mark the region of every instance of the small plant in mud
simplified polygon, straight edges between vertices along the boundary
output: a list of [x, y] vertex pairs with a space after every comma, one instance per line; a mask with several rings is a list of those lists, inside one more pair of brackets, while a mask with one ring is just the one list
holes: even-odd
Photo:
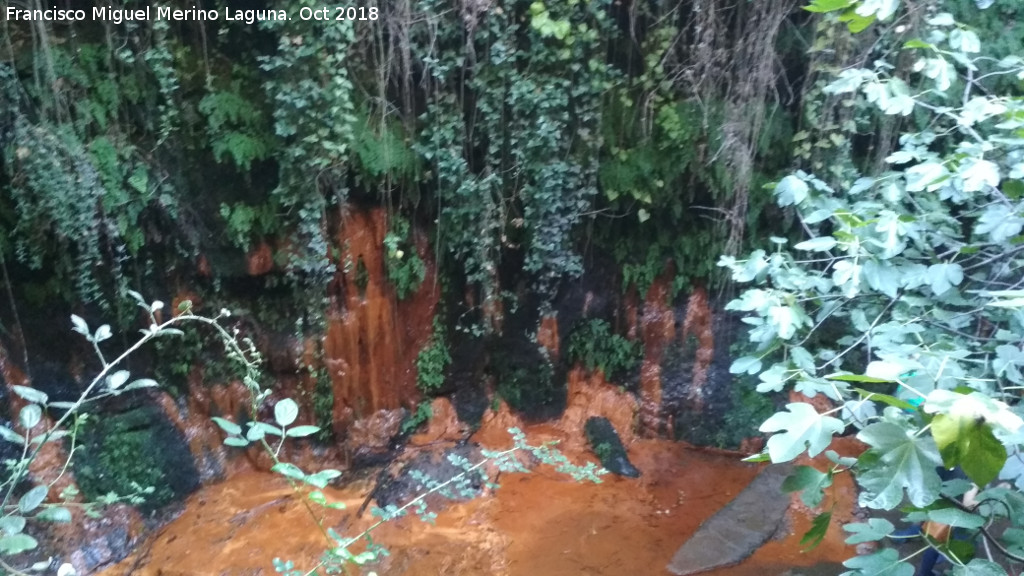
[[444, 327], [436, 316], [433, 323], [433, 332], [429, 341], [420, 351], [416, 359], [417, 375], [417, 386], [425, 393], [435, 392], [443, 386], [445, 378], [445, 372], [451, 361], [444, 333]]
[[609, 322], [599, 319], [589, 319], [577, 325], [569, 339], [567, 354], [570, 362], [579, 362], [588, 370], [593, 371], [599, 369], [610, 379], [628, 372], [637, 366], [643, 354], [642, 344], [613, 333]]
[[404, 299], [415, 293], [425, 279], [426, 269], [424, 262], [417, 254], [411, 240], [411, 226], [407, 219], [395, 216], [391, 222], [390, 230], [385, 236], [383, 242], [386, 253], [386, 270], [388, 279], [393, 285], [400, 300]]
[[418, 404], [416, 410], [405, 419], [401, 426], [401, 434], [409, 434], [431, 419], [433, 412], [430, 401], [424, 400]]

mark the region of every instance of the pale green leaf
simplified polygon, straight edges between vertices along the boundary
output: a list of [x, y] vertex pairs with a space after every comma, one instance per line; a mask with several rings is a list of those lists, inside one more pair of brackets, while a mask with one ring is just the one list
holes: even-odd
[[20, 533], [19, 534], [0, 536], [0, 555], [13, 555], [35, 549], [39, 543], [32, 537], [26, 534]]
[[42, 410], [37, 404], [28, 404], [21, 409], [19, 416], [19, 421], [22, 427], [26, 430], [30, 430], [40, 423], [42, 416]]
[[857, 438], [871, 446], [878, 461], [862, 460], [869, 463], [857, 479], [865, 491], [860, 496], [860, 505], [871, 508], [892, 509], [902, 503], [905, 488], [909, 499], [915, 506], [922, 507], [929, 505], [939, 497], [941, 482], [935, 467], [941, 464], [941, 459], [931, 436], [920, 437], [910, 434], [898, 425], [884, 421], [874, 423], [862, 429]]
[[13, 515], [0, 516], [0, 531], [6, 534], [11, 535], [21, 533], [25, 527], [26, 523], [25, 517], [11, 514]]
[[819, 414], [809, 403], [791, 403], [786, 405], [786, 411], [776, 413], [763, 423], [759, 428], [761, 432], [777, 432], [767, 441], [767, 448], [773, 462], [786, 462], [794, 459], [806, 450], [811, 457], [815, 456], [825, 450], [831, 442], [833, 435], [841, 432], [845, 426], [839, 419]]
[[14, 385], [10, 387], [16, 395], [29, 402], [44, 405], [48, 402], [48, 396], [41, 391], [29, 387], [18, 385]]
[[111, 390], [116, 390], [126, 383], [130, 376], [130, 372], [126, 370], [119, 370], [107, 376], [107, 387]]
[[244, 438], [237, 436], [230, 436], [224, 439], [224, 444], [228, 446], [237, 447], [243, 448], [248, 446], [248, 441]]
[[856, 556], [843, 563], [844, 567], [852, 569], [841, 576], [913, 576], [915, 571], [914, 566], [910, 563], [901, 561], [899, 553], [893, 549], [884, 549], [871, 554]]
[[46, 498], [48, 493], [48, 487], [45, 485], [37, 485], [22, 496], [18, 503], [19, 510], [23, 513], [29, 513], [39, 507]]
[[320, 427], [309, 425], [303, 425], [287, 429], [286, 434], [289, 437], [304, 437], [312, 435], [320, 431]]
[[25, 444], [25, 439], [22, 435], [18, 434], [11, 429], [5, 426], [0, 425], [0, 437], [9, 442], [21, 445]]
[[782, 179], [776, 187], [775, 192], [778, 198], [778, 204], [781, 206], [787, 206], [801, 204], [807, 197], [809, 192], [809, 188], [806, 182], [795, 176], [789, 175]]
[[76, 315], [72, 314], [71, 318], [73, 325], [73, 330], [85, 336], [90, 336], [90, 330], [87, 323], [80, 317]]
[[212, 420], [224, 431], [231, 435], [240, 435], [242, 430], [240, 426], [233, 422], [221, 417], [211, 417]]
[[937, 523], [953, 527], [972, 529], [977, 529], [985, 524], [985, 519], [978, 515], [966, 512], [957, 508], [944, 508], [940, 509], [928, 511], [928, 519]]
[[954, 566], [952, 574], [955, 576], [1007, 576], [1005, 569], [997, 563], [979, 558], [975, 558], [963, 566]]
[[836, 239], [831, 236], [823, 236], [800, 242], [793, 247], [798, 250], [813, 251], [828, 251], [835, 247], [837, 243]]
[[288, 397], [277, 402], [274, 408], [275, 419], [278, 424], [283, 427], [287, 426], [293, 423], [297, 417], [299, 411], [297, 403]]
[[746, 374], [752, 375], [757, 373], [761, 370], [762, 362], [760, 358], [752, 356], [744, 356], [733, 361], [728, 371], [733, 374], [748, 373]]
[[851, 545], [867, 542], [881, 540], [891, 534], [895, 529], [894, 525], [886, 519], [880, 518], [871, 518], [865, 523], [853, 523], [844, 525], [843, 529], [851, 534], [845, 542]]
[[98, 343], [104, 341], [108, 339], [112, 336], [112, 332], [109, 325], [104, 324], [98, 328], [92, 338], [93, 341]]
[[299, 480], [303, 480], [306, 478], [306, 474], [299, 468], [291, 463], [283, 462], [279, 462], [272, 467], [271, 471], [275, 472], [292, 479]]
[[69, 509], [61, 506], [46, 507], [36, 515], [35, 518], [44, 521], [56, 523], [70, 523], [72, 520], [72, 514]]

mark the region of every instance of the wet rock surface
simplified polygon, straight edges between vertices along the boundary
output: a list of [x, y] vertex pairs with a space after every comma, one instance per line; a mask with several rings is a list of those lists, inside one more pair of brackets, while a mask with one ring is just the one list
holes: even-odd
[[[440, 484], [463, 473], [465, 468], [483, 460], [480, 447], [465, 444], [447, 448], [420, 450], [400, 467], [397, 473], [385, 475], [380, 483], [374, 490], [372, 496], [380, 507], [401, 506], [428, 490], [430, 483]], [[465, 500], [478, 495], [483, 488], [484, 483], [477, 474], [469, 473], [465, 482], [442, 492], [446, 496], [428, 497], [428, 505], [435, 510], [446, 505], [445, 500]], [[459, 487], [466, 488], [470, 493], [463, 494]], [[458, 466], [456, 462], [462, 462], [465, 466]]]
[[766, 468], [732, 501], [701, 525], [700, 529], [676, 552], [668, 566], [668, 570], [677, 576], [685, 576], [739, 563], [749, 557], [782, 528], [790, 500], [781, 490], [782, 483], [791, 470], [789, 466], [774, 465]]
[[608, 419], [603, 417], [590, 417], [585, 424], [584, 431], [591, 449], [599, 459], [602, 466], [610, 472], [624, 477], [635, 478], [640, 477], [641, 473], [631, 462], [617, 432]]

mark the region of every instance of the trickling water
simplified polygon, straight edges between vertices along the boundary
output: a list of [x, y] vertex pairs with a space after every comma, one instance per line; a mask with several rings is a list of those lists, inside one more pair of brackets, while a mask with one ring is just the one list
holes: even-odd
[[332, 296], [327, 335], [324, 344], [327, 367], [333, 384], [335, 433], [342, 439], [352, 422], [383, 410], [412, 407], [419, 395], [416, 385], [415, 359], [432, 334], [432, 321], [439, 296], [435, 267], [424, 236], [418, 231], [414, 231], [417, 253], [426, 265], [426, 276], [419, 289], [404, 300], [397, 300], [394, 289], [386, 279], [383, 242], [387, 229], [385, 209], [352, 210], [346, 215], [339, 242], [342, 252], [335, 281], [331, 291]]

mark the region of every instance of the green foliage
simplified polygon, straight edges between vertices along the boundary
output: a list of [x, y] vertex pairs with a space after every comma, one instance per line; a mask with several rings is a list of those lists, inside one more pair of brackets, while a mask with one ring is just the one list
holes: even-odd
[[333, 383], [326, 368], [322, 367], [314, 371], [316, 382], [312, 404], [316, 423], [320, 430], [316, 438], [323, 442], [329, 442], [333, 437], [334, 407], [334, 394]]
[[[432, 28], [429, 16], [413, 34], [412, 50], [427, 63], [426, 72], [436, 90], [430, 91], [424, 129], [415, 147], [430, 167], [440, 206], [439, 243], [464, 270], [468, 281], [481, 287], [484, 301], [497, 298], [497, 270], [503, 245], [522, 245], [525, 271], [533, 278], [535, 291], [545, 299], [551, 299], [558, 280], [581, 273], [581, 262], [572, 245], [572, 228], [580, 222], [597, 190], [597, 158], [601, 95], [610, 86], [614, 75], [604, 56], [607, 40], [616, 34], [604, 0], [583, 3], [570, 0], [533, 4], [529, 27], [522, 30], [519, 9], [491, 11], [475, 25], [468, 47], [458, 26]], [[439, 15], [446, 9], [435, 0], [415, 2], [417, 12]], [[475, 112], [466, 116], [464, 105], [472, 101]], [[469, 80], [459, 89], [463, 77]]]
[[353, 138], [352, 149], [360, 165], [359, 173], [369, 179], [391, 178], [399, 182], [408, 183], [419, 173], [419, 159], [410, 146], [410, 137], [404, 134], [399, 126], [385, 120], [378, 122], [368, 115], [353, 124]]
[[276, 212], [272, 205], [267, 204], [254, 206], [239, 202], [232, 205], [221, 203], [219, 212], [226, 225], [226, 233], [234, 245], [246, 251], [250, 248], [253, 238], [266, 236], [276, 230], [278, 225]]
[[[260, 28], [277, 35], [277, 50], [271, 55], [259, 56], [260, 67], [269, 76], [263, 87], [273, 106], [273, 132], [279, 141], [278, 184], [273, 193], [274, 200], [291, 215], [294, 226], [295, 249], [290, 254], [289, 270], [296, 279], [309, 286], [322, 288], [331, 278], [335, 269], [327, 257], [329, 251], [323, 223], [329, 202], [345, 198], [342, 184], [343, 168], [352, 142], [356, 108], [352, 99], [353, 85], [346, 64], [349, 50], [355, 40], [354, 22], [347, 20], [323, 26], [321, 22], [293, 18], [289, 20], [268, 20], [260, 23]], [[294, 14], [311, 3], [305, 0], [291, 0], [280, 7]]]
[[390, 228], [383, 241], [385, 252], [385, 265], [387, 277], [395, 288], [398, 298], [402, 300], [413, 294], [418, 290], [426, 275], [426, 268], [424, 263], [417, 253], [415, 245], [411, 237], [411, 228], [408, 221], [400, 217], [391, 218]]
[[445, 337], [445, 328], [436, 316], [433, 325], [433, 333], [429, 341], [419, 353], [416, 360], [417, 374], [417, 386], [423, 392], [428, 394], [436, 392], [443, 387], [445, 380], [445, 373], [451, 361]]
[[207, 119], [207, 132], [215, 159], [220, 162], [229, 157], [240, 171], [248, 170], [253, 162], [267, 158], [273, 150], [273, 140], [265, 120], [266, 116], [251, 99], [242, 94], [243, 88], [240, 80], [233, 80], [229, 87], [223, 90], [213, 90], [206, 94], [198, 103], [198, 110]]
[[96, 501], [110, 493], [126, 496], [144, 494], [146, 499], [132, 502], [141, 505], [144, 510], [155, 510], [170, 502], [175, 495], [168, 481], [166, 468], [169, 461], [166, 457], [166, 446], [161, 446], [167, 439], [155, 437], [151, 423], [154, 415], [143, 410], [121, 414], [90, 417], [81, 434], [81, 453], [74, 462], [75, 478], [85, 498], [90, 501]]
[[633, 341], [612, 332], [611, 327], [606, 321], [599, 319], [589, 319], [579, 323], [568, 338], [567, 357], [570, 362], [580, 362], [588, 371], [601, 370], [607, 378], [612, 379], [622, 376], [634, 369], [643, 357], [643, 347], [641, 342]]
[[[996, 92], [976, 82], [977, 64], [992, 66], [993, 75], [1024, 77], [1024, 61], [1018, 56], [988, 59], [978, 35], [945, 12], [931, 15], [921, 37], [902, 46], [914, 66], [895, 68], [878, 60], [872, 69], [846, 68], [822, 92], [852, 100], [851, 105], [875, 109], [895, 122], [906, 117], [899, 146], [878, 169], [870, 165], [857, 175], [856, 162], [846, 164], [856, 178], [831, 184], [801, 170], [781, 180], [775, 188], [778, 203], [799, 217], [807, 238], [788, 249], [786, 239], [777, 238], [772, 253], [759, 249], [743, 260], [721, 257], [736, 281], [756, 284], [727, 306], [745, 314], [754, 353], [735, 361], [731, 371], [758, 374], [760, 392], [778, 392], [789, 386], [809, 396], [824, 394], [842, 406], [829, 415], [818, 414], [810, 404], [794, 403], [765, 421], [761, 431], [777, 433], [769, 439], [768, 454], [776, 463], [822, 452], [835, 434], [852, 425], [869, 448], [858, 460], [844, 459], [828, 451], [832, 473], [851, 470], [861, 487], [860, 506], [888, 511], [900, 507], [913, 519], [927, 519], [959, 527], [973, 535], [990, 522], [1021, 522], [1010, 506], [967, 507], [950, 501], [965, 493], [942, 481], [936, 468], [959, 466], [981, 491], [977, 501], [1004, 497], [1006, 489], [991, 486], [994, 479], [1012, 480], [1016, 499], [1024, 483], [1018, 457], [1024, 431], [1020, 400], [1024, 356], [1019, 353], [1024, 326], [1018, 278], [1011, 272], [1024, 266], [1019, 234], [1024, 230], [1024, 206], [1017, 182], [1022, 179], [1024, 99], [1012, 92]], [[886, 549], [845, 562], [851, 575], [914, 572], [896, 550]], [[884, 22], [899, 5], [894, 1], [816, 2], [819, 9], [841, 9]], [[950, 554], [960, 573], [1005, 574], [997, 564]], [[889, 532], [887, 525], [857, 530], [849, 541], [879, 540]], [[817, 474], [804, 471], [790, 485], [806, 488]], [[980, 535], [1007, 550], [995, 535], [985, 531]], [[833, 338], [812, 340], [818, 330], [827, 330]]]
[[532, 417], [542, 414], [558, 401], [560, 394], [564, 394], [564, 388], [554, 381], [554, 368], [549, 359], [543, 354], [538, 354], [534, 357], [525, 358], [511, 355], [501, 356], [496, 363], [497, 393], [512, 409], [522, 412]]
[[416, 410], [403, 421], [401, 428], [402, 434], [407, 434], [413, 432], [421, 426], [429, 421], [433, 414], [431, 404], [427, 399], [418, 404]]

